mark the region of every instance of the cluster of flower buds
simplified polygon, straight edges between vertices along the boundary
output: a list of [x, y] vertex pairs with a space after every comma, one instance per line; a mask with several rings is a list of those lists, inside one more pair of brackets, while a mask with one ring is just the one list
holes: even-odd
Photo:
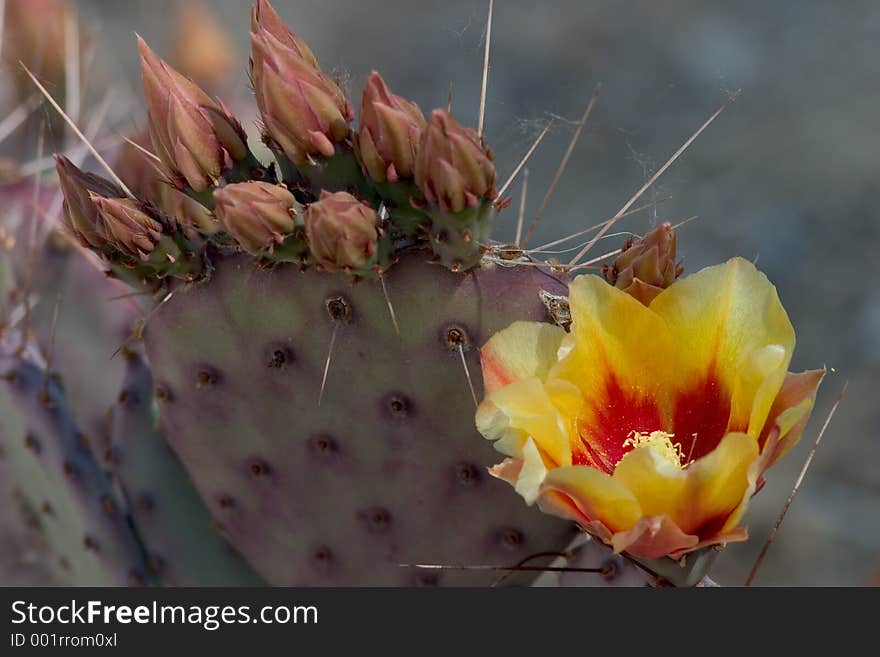
[[683, 267], [676, 259], [676, 236], [671, 224], [667, 222], [660, 225], [643, 237], [637, 240], [630, 238], [624, 245], [619, 256], [611, 265], [604, 266], [603, 270], [606, 280], [647, 305], [663, 290], [669, 287], [683, 272]]
[[379, 241], [382, 235], [378, 217], [374, 210], [347, 192], [331, 193], [324, 191], [320, 200], [307, 206], [304, 215], [306, 234], [311, 254], [317, 264], [328, 271], [352, 271], [365, 274], [378, 265], [380, 256]]
[[169, 181], [153, 160], [143, 152], [142, 148], [147, 148], [150, 141], [149, 133], [144, 131], [131, 136], [130, 143], [123, 144], [120, 156], [114, 166], [115, 171], [136, 196], [153, 205], [167, 216], [175, 219], [189, 235], [195, 237], [198, 233], [211, 234], [217, 230], [213, 215], [205, 206], [179, 190]]
[[122, 190], [115, 184], [96, 175], [83, 172], [64, 156], [56, 156], [56, 168], [64, 197], [63, 208], [63, 224], [82, 246], [92, 248], [106, 254], [116, 252], [145, 261], [162, 237], [163, 227], [141, 202], [126, 198]]
[[[492, 154], [475, 131], [458, 123], [447, 110], [435, 110], [427, 121], [417, 104], [392, 93], [378, 72], [371, 73], [362, 94], [360, 125], [355, 135], [348, 126], [355, 116], [342, 90], [320, 70], [313, 52], [283, 22], [267, 0], [257, 0], [251, 16], [251, 76], [267, 142], [276, 155], [283, 184], [274, 184], [275, 176], [259, 164], [249, 150], [243, 128], [227, 109], [156, 55], [142, 39], [138, 39], [151, 142], [162, 167], [145, 170], [141, 159], [132, 186], [149, 205], [124, 199], [120, 190], [91, 189], [99, 184], [78, 182], [80, 190], [67, 190], [71, 231], [83, 243], [101, 252], [112, 241], [108, 253], [141, 259], [153, 252], [163, 232], [177, 234], [179, 226], [192, 244], [212, 239], [221, 246], [234, 242], [249, 254], [275, 261], [309, 261], [325, 269], [362, 275], [383, 270], [391, 260], [391, 246], [430, 245], [436, 260], [456, 272], [478, 266], [495, 212], [495, 170]], [[169, 220], [151, 214], [154, 207]], [[167, 255], [159, 248], [154, 260]], [[224, 235], [209, 237], [220, 228]]]
[[253, 255], [271, 254], [295, 229], [296, 201], [292, 193], [282, 186], [263, 182], [247, 182], [227, 185], [214, 191], [215, 207], [215, 214], [223, 230], [235, 238], [239, 245], [247, 252]]
[[204, 262], [173, 220], [168, 220], [159, 215], [151, 205], [126, 196], [121, 188], [100, 176], [83, 172], [64, 157], [56, 155], [56, 169], [64, 198], [62, 223], [68, 233], [84, 247], [92, 249], [108, 261], [118, 274], [133, 275], [139, 279], [149, 276], [175, 276], [192, 281], [204, 272]]
[[318, 155], [329, 157], [334, 156], [336, 143], [347, 139], [350, 132], [348, 123], [354, 118], [353, 110], [341, 89], [321, 71], [313, 54], [306, 44], [290, 31], [267, 1], [258, 0], [253, 10], [251, 35], [252, 51], [250, 70], [256, 98], [265, 126], [267, 141], [276, 147], [296, 165], [308, 164]]
[[144, 92], [147, 104], [151, 137], [156, 153], [168, 171], [169, 178], [181, 189], [188, 187], [195, 192], [202, 192], [215, 185], [223, 172], [250, 157], [244, 130], [222, 103], [215, 102], [191, 81], [176, 71], [160, 58], [139, 38], [139, 46]]
[[374, 181], [380, 183], [386, 182], [395, 183], [401, 178], [411, 179], [414, 175], [415, 161], [422, 133], [426, 125], [424, 116], [417, 104], [391, 93], [379, 73], [373, 70], [365, 86], [362, 97], [359, 131], [355, 138], [356, 151], [365, 173]]

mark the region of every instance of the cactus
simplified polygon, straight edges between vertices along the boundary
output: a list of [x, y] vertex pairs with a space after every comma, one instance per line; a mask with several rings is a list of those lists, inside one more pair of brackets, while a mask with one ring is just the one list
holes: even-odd
[[109, 458], [111, 470], [123, 492], [137, 532], [142, 541], [150, 571], [160, 577], [163, 584], [179, 586], [242, 585], [261, 585], [261, 581], [219, 535], [185, 472], [175, 458], [161, 433], [156, 430], [152, 377], [142, 357], [134, 353], [126, 352], [126, 376], [113, 416], [113, 435]]
[[60, 581], [87, 583], [94, 585], [120, 585], [145, 583], [147, 575], [142, 550], [111, 483], [94, 457], [85, 436], [77, 426], [65, 398], [61, 384], [45, 370], [33, 350], [22, 354], [7, 341], [0, 345], [0, 403], [3, 413], [3, 450], [18, 490], [29, 508], [39, 512], [39, 525], [46, 538], [53, 559], [50, 564]]
[[[491, 337], [517, 321], [548, 321], [567, 327], [567, 277], [557, 269], [490, 240], [495, 214], [506, 205], [497, 195], [494, 156], [480, 135], [440, 108], [425, 116], [417, 105], [392, 93], [378, 72], [371, 75], [362, 96], [359, 127], [351, 104], [302, 40], [288, 29], [266, 0], [258, 0], [252, 14], [250, 72], [272, 163], [257, 159], [236, 116], [138, 40], [153, 162], [146, 171], [129, 161], [122, 176], [137, 193], [58, 158], [57, 171], [65, 201], [62, 223], [69, 237], [101, 259], [108, 278], [125, 282], [144, 295], [143, 356], [123, 350], [126, 376], [113, 411], [112, 440], [102, 466], [80, 439], [73, 408], [53, 374], [12, 347], [3, 352], [3, 437], [17, 472], [34, 474], [13, 482], [34, 509], [48, 501], [55, 514], [41, 521], [50, 553], [68, 555], [72, 581], [90, 583], [333, 585], [489, 585], [498, 573], [468, 569], [420, 570], [406, 564], [547, 564], [570, 545], [576, 526], [528, 507], [485, 470], [497, 460], [474, 426], [475, 407], [484, 394], [480, 350]], [[672, 228], [666, 223], [636, 244], [628, 244], [606, 274], [611, 282], [647, 304], [680, 274]], [[703, 552], [684, 570], [672, 561], [625, 561], [594, 541], [579, 547], [575, 561], [609, 564], [592, 584], [676, 582], [690, 586], [700, 581], [711, 555]], [[529, 583], [534, 575], [518, 571], [506, 583]], [[65, 519], [64, 533], [52, 528], [57, 517]]]

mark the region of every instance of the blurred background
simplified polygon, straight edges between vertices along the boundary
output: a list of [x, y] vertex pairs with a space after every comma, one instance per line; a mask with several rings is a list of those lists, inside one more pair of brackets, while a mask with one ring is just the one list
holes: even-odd
[[[864, 585], [880, 577], [880, 414], [877, 385], [880, 374], [880, 223], [875, 201], [880, 168], [880, 65], [880, 4], [872, 0], [845, 3], [744, 0], [740, 2], [495, 0], [485, 137], [496, 153], [500, 181], [507, 176], [543, 128], [552, 121], [551, 131], [529, 162], [527, 218], [537, 209], [595, 84], [602, 82], [601, 97], [531, 242], [534, 247], [609, 218], [731, 93], [738, 98], [644, 197], [647, 201], [672, 197], [651, 210], [621, 222], [618, 229], [640, 233], [660, 221], [698, 217], [679, 231], [679, 249], [689, 272], [739, 254], [756, 261], [776, 285], [797, 331], [798, 343], [792, 370], [828, 366], [811, 426], [798, 448], [770, 473], [768, 484], [752, 503], [747, 518], [753, 540], [727, 548], [712, 574], [722, 584], [742, 584], [787, 495], [820, 425], [845, 381], [849, 390], [757, 580], [764, 585]], [[449, 93], [457, 119], [475, 126], [477, 120], [487, 3], [475, 0], [398, 1], [273, 0], [279, 13], [310, 45], [324, 69], [340, 79], [356, 107], [367, 75], [375, 67], [396, 92], [414, 100], [425, 110], [446, 105]], [[105, 113], [95, 139], [108, 144], [143, 127], [135, 33], [225, 99], [251, 130], [255, 117], [246, 75], [250, 1], [82, 0], [75, 3], [87, 33], [89, 72], [80, 102], [85, 122], [99, 109]], [[34, 130], [20, 130], [0, 145], [4, 157], [34, 149]], [[498, 239], [513, 238], [516, 211], [510, 208], [498, 221]], [[192, 26], [206, 23], [201, 10], [216, 18], [217, 33], [210, 39]], [[617, 234], [599, 244], [597, 254], [618, 247], [626, 236]], [[518, 200], [521, 177], [509, 192]], [[64, 130], [53, 122], [58, 140]]]

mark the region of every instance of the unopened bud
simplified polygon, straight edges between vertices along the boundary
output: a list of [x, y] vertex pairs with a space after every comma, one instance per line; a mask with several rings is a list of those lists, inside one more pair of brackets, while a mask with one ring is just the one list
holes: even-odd
[[495, 168], [491, 152], [483, 147], [481, 140], [473, 129], [462, 127], [447, 111], [438, 109], [432, 112], [429, 122], [422, 135], [419, 151], [415, 163], [415, 181], [428, 201], [439, 206], [442, 211], [457, 213], [468, 207], [474, 208], [479, 205], [481, 198], [494, 199]]
[[396, 182], [400, 177], [412, 178], [422, 132], [426, 125], [423, 114], [416, 104], [390, 92], [379, 74], [374, 70], [367, 82], [363, 92], [360, 118], [360, 129], [356, 139], [357, 152], [361, 163], [368, 175], [376, 182]]
[[296, 202], [293, 194], [284, 187], [263, 182], [247, 182], [227, 185], [214, 191], [215, 207], [215, 214], [223, 230], [232, 235], [244, 250], [254, 255], [270, 253], [295, 229]]
[[148, 213], [145, 206], [139, 202], [126, 198], [107, 198], [93, 193], [89, 196], [97, 208], [103, 224], [109, 244], [126, 255], [143, 260], [147, 259], [162, 237], [162, 225]]
[[258, 0], [252, 14], [252, 54], [250, 68], [256, 99], [269, 138], [296, 164], [306, 164], [316, 155], [333, 156], [336, 144], [349, 136], [349, 123], [354, 117], [353, 110], [339, 87], [320, 70], [310, 49], [287, 28], [266, 0]]
[[60, 155], [55, 157], [56, 169], [64, 199], [62, 222], [69, 233], [84, 247], [101, 250], [108, 245], [106, 231], [98, 209], [92, 198], [93, 193], [108, 198], [121, 198], [125, 193], [115, 184], [97, 175], [83, 172], [68, 159]]
[[304, 215], [306, 233], [310, 251], [317, 264], [328, 270], [366, 269], [372, 264], [377, 253], [380, 234], [377, 215], [374, 210], [346, 192], [329, 193], [323, 190], [320, 200], [307, 206]]
[[616, 260], [603, 268], [603, 273], [609, 282], [647, 305], [664, 289], [670, 286], [683, 271], [683, 267], [676, 261], [676, 236], [671, 224], [667, 222], [660, 225], [640, 239], [627, 241]]
[[173, 178], [181, 178], [196, 192], [203, 191], [216, 182], [222, 171], [248, 156], [245, 134], [241, 126], [223, 105], [212, 100], [194, 83], [176, 71], [160, 58], [139, 38], [139, 46], [144, 92], [146, 98], [152, 141], [157, 154]]
[[200, 0], [186, 0], [179, 2], [175, 22], [175, 29], [172, 60], [179, 68], [182, 73], [211, 90], [228, 88], [237, 73], [238, 61], [236, 49], [233, 41], [224, 29], [217, 16]]

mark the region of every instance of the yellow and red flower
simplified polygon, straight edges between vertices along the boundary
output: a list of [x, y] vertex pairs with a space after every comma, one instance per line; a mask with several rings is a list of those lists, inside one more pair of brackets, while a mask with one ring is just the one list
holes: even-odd
[[513, 485], [529, 504], [536, 502], [543, 511], [571, 519], [615, 549], [643, 558], [677, 557], [704, 546], [744, 540], [748, 534], [740, 522], [751, 497], [763, 482], [763, 472], [797, 443], [809, 417], [824, 370], [787, 373], [795, 343], [794, 331], [772, 283], [748, 261], [737, 258], [674, 282], [646, 305], [595, 275], [576, 278], [570, 286], [571, 333], [551, 324], [519, 322], [495, 335], [481, 350], [486, 397], [477, 411], [477, 428], [508, 458], [490, 471]]

